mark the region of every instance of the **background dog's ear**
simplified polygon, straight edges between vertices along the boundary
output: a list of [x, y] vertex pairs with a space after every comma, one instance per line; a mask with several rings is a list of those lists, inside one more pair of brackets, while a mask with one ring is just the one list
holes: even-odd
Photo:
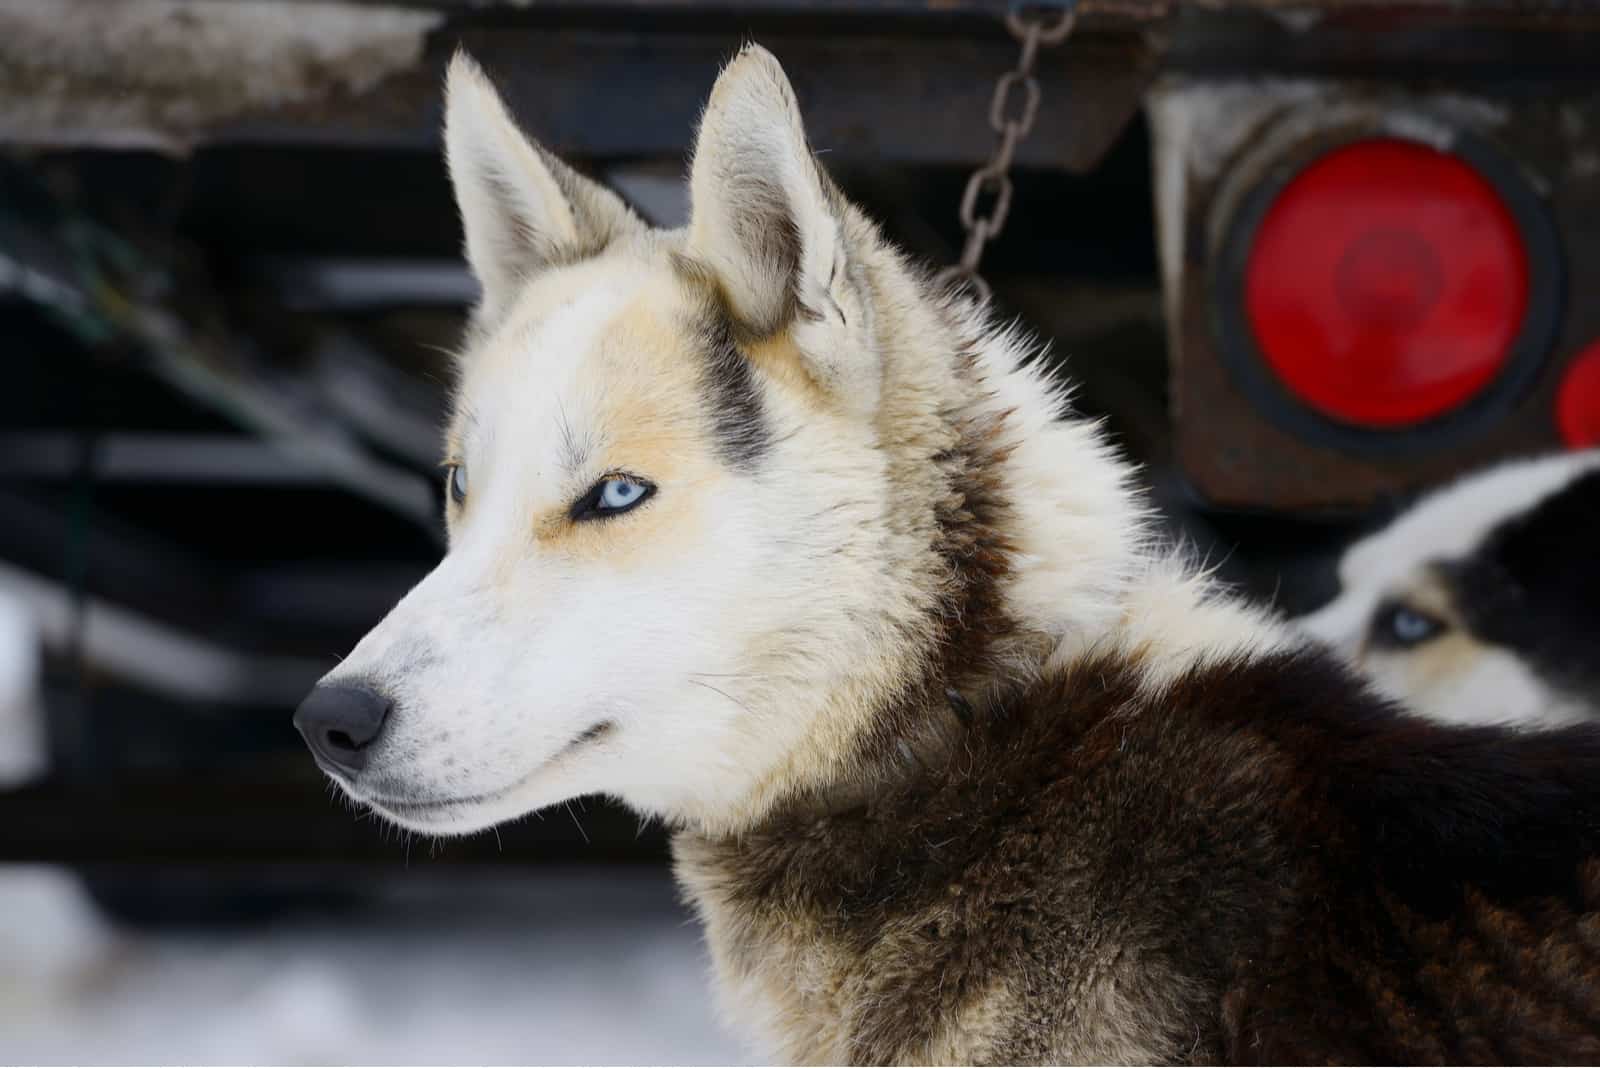
[[522, 282], [553, 262], [580, 258], [600, 252], [620, 233], [643, 225], [615, 194], [576, 172], [521, 133], [482, 70], [464, 53], [457, 52], [448, 71], [445, 141], [448, 164], [464, 226], [466, 256], [484, 294], [477, 310], [478, 322], [493, 322], [507, 309]]
[[765, 337], [793, 323], [793, 336], [818, 384], [855, 405], [877, 401], [879, 368], [870, 346], [869, 305], [847, 247], [843, 198], [814, 161], [790, 83], [774, 56], [758, 46], [748, 44], [718, 77], [702, 119], [693, 158], [688, 253], [713, 271], [737, 320], [752, 334]]

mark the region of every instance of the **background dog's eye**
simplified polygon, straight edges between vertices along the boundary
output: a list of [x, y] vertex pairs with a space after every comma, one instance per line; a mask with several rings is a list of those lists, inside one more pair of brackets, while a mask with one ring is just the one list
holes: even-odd
[[575, 519], [610, 517], [627, 511], [635, 507], [652, 495], [655, 489], [654, 485], [643, 480], [624, 476], [609, 476], [597, 482], [574, 506], [572, 513]]
[[1390, 603], [1380, 607], [1373, 621], [1371, 637], [1374, 644], [1392, 647], [1412, 647], [1431, 640], [1439, 635], [1445, 628], [1445, 624], [1433, 616], [1404, 604]]
[[454, 464], [447, 469], [447, 482], [449, 495], [455, 503], [460, 504], [464, 502], [467, 491], [467, 477], [464, 465]]

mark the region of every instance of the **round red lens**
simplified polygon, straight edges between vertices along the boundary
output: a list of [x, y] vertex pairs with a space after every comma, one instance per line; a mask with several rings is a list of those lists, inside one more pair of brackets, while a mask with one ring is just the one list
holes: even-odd
[[1560, 385], [1557, 398], [1557, 426], [1564, 442], [1571, 448], [1586, 448], [1600, 446], [1600, 339], [1585, 348], [1569, 366]]
[[1507, 361], [1529, 304], [1529, 262], [1517, 223], [1492, 185], [1462, 159], [1415, 142], [1376, 138], [1347, 145], [1320, 157], [1291, 180], [1264, 215], [1247, 259], [1245, 278], [1245, 309], [1259, 349], [1273, 373], [1302, 403], [1339, 422], [1372, 428], [1397, 428], [1425, 422], [1457, 408], [1494, 380]]

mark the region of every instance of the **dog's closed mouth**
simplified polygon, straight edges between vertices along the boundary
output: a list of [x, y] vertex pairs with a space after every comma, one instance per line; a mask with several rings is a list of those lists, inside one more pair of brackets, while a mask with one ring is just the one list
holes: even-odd
[[378, 797], [365, 799], [363, 803], [380, 808], [405, 813], [411, 813], [441, 810], [491, 801], [501, 796], [501, 792], [446, 799], [401, 799]]
[[613, 721], [605, 720], [588, 727], [527, 775], [505, 788], [478, 794], [451, 798], [412, 798], [372, 797], [359, 799], [366, 804], [401, 814], [416, 814], [439, 811], [494, 802], [514, 792], [531, 778], [578, 749], [609, 734], [616, 726]]

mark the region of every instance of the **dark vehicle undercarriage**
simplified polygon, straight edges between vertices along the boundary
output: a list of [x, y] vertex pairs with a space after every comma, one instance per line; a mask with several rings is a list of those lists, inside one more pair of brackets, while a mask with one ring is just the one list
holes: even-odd
[[[131, 74], [97, 69], [90, 40], [64, 66], [40, 44], [72, 30], [14, 7], [0, 19], [0, 296], [14, 380], [0, 396], [0, 589], [30, 605], [41, 622], [49, 774], [0, 796], [0, 859], [61, 862], [87, 870], [105, 901], [133, 917], [160, 918], [193, 871], [254, 886], [234, 907], [270, 906], [337, 873], [407, 861], [409, 844], [333, 800], [290, 725], [292, 704], [437, 558], [442, 546], [437, 446], [453, 348], [474, 295], [437, 140], [443, 65], [459, 46], [481, 60], [530, 132], [609, 182], [656, 224], [680, 222], [685, 143], [716, 70], [744, 39], [759, 40], [784, 60], [828, 167], [895, 239], [932, 264], [952, 262], [964, 240], [957, 210], [968, 175], [993, 149], [987, 113], [996, 78], [1016, 62], [1003, 4], [986, 0], [607, 4], [416, 0], [346, 4], [338, 22], [239, 48], [237, 78], [151, 32], [147, 65]], [[1561, 443], [1544, 412], [1569, 360], [1600, 335], [1600, 161], [1593, 148], [1600, 118], [1600, 2], [1084, 0], [1073, 36], [1039, 59], [1039, 118], [1017, 153], [1009, 224], [984, 259], [998, 307], [1050, 338], [1086, 412], [1104, 417], [1171, 519], [1233, 582], [1293, 610], [1327, 596], [1329, 553], [1408, 494], [1495, 456]], [[1450, 441], [1328, 445], [1232, 386], [1209, 309], [1226, 264], [1211, 237], [1227, 187], [1285, 115], [1308, 109], [1389, 130], [1395, 115], [1425, 112], [1496, 143], [1562, 235], [1546, 349], [1518, 397]], [[665, 838], [621, 810], [595, 803], [471, 839], [422, 846], [438, 864], [482, 865], [660, 859]], [[1177, 190], [1162, 177], [1187, 164], [1191, 181]], [[1198, 155], [1219, 157], [1202, 181]]]

